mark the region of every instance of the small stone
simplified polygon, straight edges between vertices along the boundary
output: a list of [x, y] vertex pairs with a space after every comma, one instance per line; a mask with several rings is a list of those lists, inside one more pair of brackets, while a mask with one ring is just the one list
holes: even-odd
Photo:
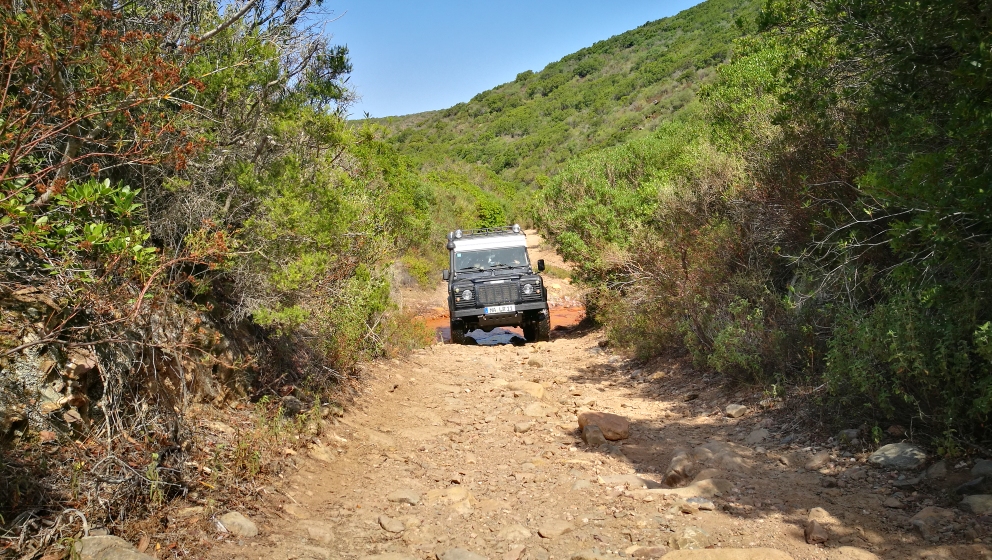
[[725, 412], [728, 417], [733, 418], [738, 418], [744, 415], [749, 411], [748, 407], [740, 404], [731, 404], [726, 407]]
[[411, 489], [403, 489], [392, 492], [387, 496], [387, 500], [391, 502], [408, 504], [414, 506], [420, 503], [421, 499], [420, 493]]
[[826, 542], [829, 538], [829, 534], [826, 529], [818, 521], [812, 520], [808, 520], [804, 532], [806, 542], [810, 544], [821, 544]]
[[307, 534], [309, 538], [324, 544], [331, 544], [336, 540], [332, 526], [328, 524], [311, 522], [307, 527]]
[[554, 412], [548, 406], [538, 402], [533, 402], [525, 407], [523, 410], [523, 415], [530, 417], [545, 417], [550, 415]]
[[286, 416], [293, 417], [299, 415], [302, 411], [306, 409], [306, 405], [299, 399], [291, 395], [284, 396], [281, 401], [281, 408]]
[[73, 557], [83, 560], [153, 560], [152, 556], [140, 553], [127, 541], [115, 536], [104, 535], [84, 537], [73, 543]]
[[943, 524], [953, 521], [954, 517], [954, 512], [950, 510], [933, 506], [929, 506], [920, 511], [910, 519], [910, 524], [914, 527], [918, 529], [924, 538], [928, 538], [936, 533]]
[[526, 549], [526, 545], [518, 544], [510, 547], [508, 550], [503, 556], [502, 560], [519, 560]]
[[829, 451], [821, 451], [816, 453], [806, 462], [805, 467], [807, 470], [814, 471], [818, 470], [826, 466], [829, 462], [831, 457]]
[[686, 527], [677, 537], [673, 537], [670, 541], [670, 545], [674, 548], [680, 550], [696, 550], [703, 549], [716, 543], [711, 536], [705, 531], [698, 527]]
[[882, 505], [887, 508], [900, 509], [904, 508], [904, 504], [897, 498], [893, 497], [889, 497], [884, 501]]
[[529, 431], [533, 426], [533, 422], [519, 422], [514, 425], [514, 433], [525, 433]]
[[526, 393], [537, 399], [543, 399], [545, 395], [545, 389], [541, 384], [529, 381], [514, 381], [507, 384], [506, 388], [511, 391], [521, 391]]
[[895, 438], [901, 438], [905, 436], [906, 432], [905, 428], [900, 425], [892, 425], [887, 428], [886, 432], [891, 436]]
[[604, 437], [608, 440], [615, 441], [629, 438], [629, 423], [627, 419], [622, 416], [614, 414], [602, 412], [589, 411], [579, 414], [578, 419], [579, 428], [582, 429], [590, 425], [598, 427], [601, 431]]
[[749, 444], [755, 444], [762, 443], [770, 437], [770, 431], [764, 428], [760, 428], [753, 431], [747, 436], [746, 441]]
[[846, 430], [841, 430], [837, 436], [838, 441], [845, 444], [852, 443], [858, 439], [859, 435], [859, 429], [844, 429]]
[[668, 549], [666, 547], [658, 546], [654, 546], [650, 547], [639, 547], [628, 554], [634, 558], [642, 558], [651, 559], [660, 558], [664, 556], [668, 553]]
[[258, 532], [257, 526], [249, 519], [241, 513], [232, 511], [221, 516], [217, 519], [227, 531], [234, 535], [246, 538], [251, 538], [257, 536]]
[[897, 443], [885, 445], [870, 455], [868, 459], [869, 462], [883, 468], [905, 470], [918, 468], [926, 462], [927, 456], [925, 452], [919, 447], [909, 443]]
[[546, 520], [539, 528], [537, 533], [544, 538], [555, 538], [567, 533], [571, 532], [574, 528], [572, 524], [566, 521], [557, 519]]
[[404, 523], [398, 519], [394, 519], [384, 515], [379, 515], [378, 522], [381, 528], [388, 532], [395, 533], [402, 533], [406, 528]]
[[38, 433], [39, 441], [43, 443], [53, 442], [57, 440], [57, 436], [55, 432], [47, 430], [43, 430]]
[[451, 548], [437, 554], [437, 560], [487, 560], [486, 557], [480, 555], [461, 548]]
[[572, 553], [571, 560], [610, 560], [609, 556], [601, 554], [591, 549], [586, 549]]
[[967, 495], [962, 501], [960, 505], [961, 508], [976, 515], [987, 515], [992, 513], [992, 495], [987, 494]]
[[536, 368], [541, 368], [543, 367], [543, 363], [537, 359], [531, 358], [528, 361], [528, 366]]
[[607, 443], [607, 441], [603, 433], [598, 426], [592, 425], [587, 425], [582, 430], [582, 438], [590, 447], [598, 447]]
[[701, 497], [693, 497], [686, 500], [686, 503], [690, 504], [695, 507], [699, 510], [704, 511], [714, 511], [716, 507], [713, 501], [709, 499]]
[[940, 460], [929, 467], [926, 472], [926, 478], [938, 480], [943, 479], [947, 476], [948, 471], [946, 461], [944, 460]]
[[504, 541], [519, 541], [531, 538], [532, 534], [529, 529], [519, 524], [514, 524], [506, 527], [498, 532], [497, 535], [498, 539]]
[[978, 459], [971, 470], [971, 475], [975, 477], [985, 476], [986, 477], [992, 477], [992, 460]]

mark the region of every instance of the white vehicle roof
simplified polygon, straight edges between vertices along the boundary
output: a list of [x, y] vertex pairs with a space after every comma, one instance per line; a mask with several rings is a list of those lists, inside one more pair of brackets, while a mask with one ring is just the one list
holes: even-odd
[[526, 247], [526, 236], [523, 234], [505, 234], [501, 235], [496, 235], [473, 237], [466, 237], [459, 239], [454, 239], [455, 251], [467, 251], [484, 250], [496, 248], [521, 247]]

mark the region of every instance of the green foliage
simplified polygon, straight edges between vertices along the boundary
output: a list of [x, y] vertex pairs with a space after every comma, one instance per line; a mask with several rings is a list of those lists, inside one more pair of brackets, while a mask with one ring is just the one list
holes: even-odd
[[573, 53], [537, 72], [529, 71], [518, 74], [514, 82], [504, 84], [444, 111], [382, 119], [394, 133], [393, 139], [400, 150], [422, 162], [455, 160], [482, 165], [506, 179], [532, 186], [541, 174], [549, 174], [576, 155], [593, 148], [615, 145], [631, 137], [645, 136], [690, 103], [700, 84], [712, 79], [712, 68], [729, 56], [731, 41], [742, 32], [733, 22], [740, 17], [752, 17], [758, 4], [751, 0], [710, 0], [669, 18], [655, 21]]

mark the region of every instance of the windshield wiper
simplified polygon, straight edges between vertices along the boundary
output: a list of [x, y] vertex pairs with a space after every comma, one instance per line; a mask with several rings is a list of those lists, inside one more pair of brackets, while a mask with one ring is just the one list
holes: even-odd
[[480, 271], [485, 269], [480, 265], [473, 265], [473, 266], [461, 268], [457, 269], [456, 272], [475, 271]]

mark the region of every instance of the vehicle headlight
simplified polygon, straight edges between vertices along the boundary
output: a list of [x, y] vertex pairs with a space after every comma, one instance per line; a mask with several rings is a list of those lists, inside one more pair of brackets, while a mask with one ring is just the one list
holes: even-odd
[[473, 294], [471, 290], [465, 289], [461, 294], [462, 301], [463, 300], [470, 300], [473, 298]]
[[534, 287], [530, 284], [524, 284], [523, 289], [522, 287], [523, 294], [527, 295], [531, 295], [534, 291]]

